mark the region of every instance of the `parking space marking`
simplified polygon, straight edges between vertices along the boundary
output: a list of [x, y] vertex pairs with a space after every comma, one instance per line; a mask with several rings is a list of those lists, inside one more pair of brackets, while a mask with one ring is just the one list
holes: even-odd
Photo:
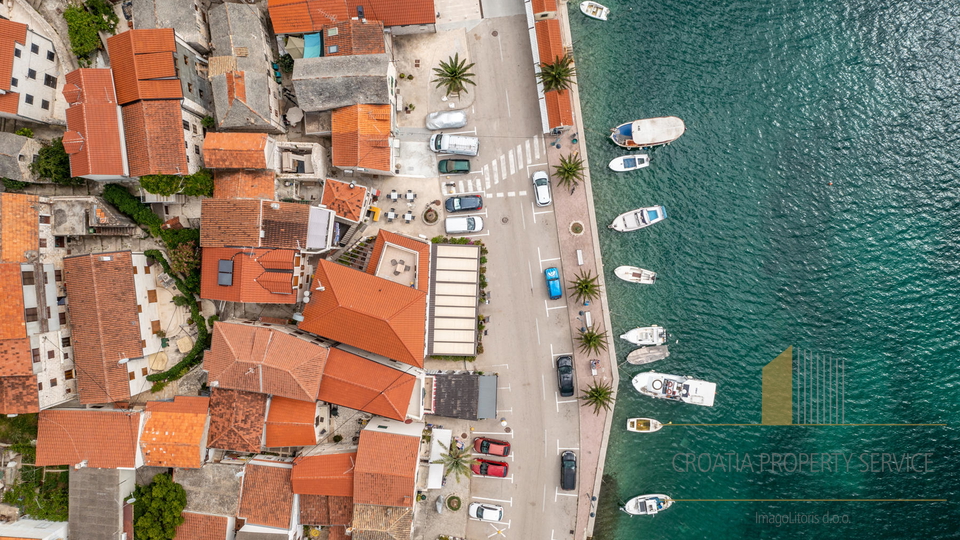
[[510, 391], [511, 389], [509, 384], [505, 387], [498, 387], [498, 390], [504, 390]]
[[546, 163], [537, 163], [535, 164], [531, 164], [526, 167], [529, 174], [529, 170], [544, 167], [546, 167], [550, 164]]
[[508, 151], [509, 161], [509, 168], [511, 176], [516, 173], [516, 161], [513, 148]]
[[579, 447], [560, 447], [559, 443], [559, 439], [557, 439], [557, 455], [560, 455], [562, 449], [563, 450], [570, 450], [579, 451]]
[[532, 212], [536, 215], [544, 214], [553, 213], [553, 210], [546, 210], [548, 211]]
[[542, 398], [545, 402], [545, 375], [543, 374], [541, 375], [542, 383]]
[[453, 135], [471, 134], [476, 135], [477, 133], [477, 129], [475, 128], [471, 130], [460, 131], [456, 132], [451, 132], [448, 134]]
[[[530, 277], [531, 291], [534, 288], [532, 272], [532, 266], [528, 260], [528, 270]], [[539, 337], [539, 329], [537, 325], [538, 331], [538, 339]]]
[[[542, 512], [545, 512], [545, 500], [547, 489], [545, 483], [544, 485], [542, 503]], [[551, 540], [553, 535], [551, 531]]]
[[[501, 522], [487, 522], [493, 527], [495, 532], [487, 536], [488, 539], [498, 534], [505, 537], [504, 530], [510, 529], [510, 521], [505, 523]], [[506, 529], [498, 529], [495, 524], [506, 525]]]
[[496, 435], [501, 437], [504, 436], [509, 436], [512, 440], [513, 436], [513, 432], [476, 432], [476, 431], [472, 433], [475, 435]]
[[555, 502], [559, 501], [558, 500], [558, 496], [578, 497], [579, 495], [575, 493], [574, 494], [564, 493], [560, 493], [560, 492], [559, 488], [555, 488]]
[[509, 364], [496, 364], [498, 365], [493, 365], [489, 367], [509, 367]]
[[535, 206], [533, 202], [531, 200], [531, 210], [533, 217], [534, 222], [536, 225], [536, 218], [537, 212], [535, 212]]
[[564, 305], [551, 307], [548, 306], [547, 300], [544, 300], [546, 313], [547, 313], [547, 317], [549, 318], [549, 313], [551, 310], [568, 308], [566, 307], [568, 306]]
[[488, 230], [487, 232], [478, 234], [462, 234], [459, 236], [464, 237], [474, 237], [489, 236], [490, 232]]
[[523, 190], [522, 190], [518, 192], [518, 195], [522, 197], [527, 195], [527, 192]]
[[[536, 317], [535, 320], [535, 324], [538, 341], [538, 345], [542, 344], [541, 343], [541, 342], [538, 319]], [[531, 290], [532, 288], [532, 273], [531, 275]]]
[[491, 501], [505, 503], [509, 504], [512, 508], [512, 497], [508, 500], [502, 500], [498, 499], [488, 498], [473, 496], [472, 499]]
[[509, 197], [513, 197], [516, 196], [516, 192], [510, 191], [511, 192], [507, 192], [507, 196]]
[[559, 397], [560, 397], [557, 392], [555, 392], [556, 406], [557, 413], [559, 413], [559, 406], [560, 404], [571, 403], [576, 403], [577, 401], [576, 399], [572, 400], [560, 400]]
[[498, 414], [503, 413], [512, 413], [512, 407], [511, 409], [507, 409], [501, 410], [502, 409], [497, 409], [497, 412]]

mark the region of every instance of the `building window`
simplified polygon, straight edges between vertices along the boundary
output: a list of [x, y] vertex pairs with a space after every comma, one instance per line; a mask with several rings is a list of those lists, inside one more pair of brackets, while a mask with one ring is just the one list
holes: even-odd
[[189, 65], [189, 60], [187, 55], [183, 55], [183, 61], [184, 65]]
[[182, 122], [183, 128], [185, 131], [189, 131], [190, 129], [190, 125], [188, 121], [187, 120], [183, 120]]
[[61, 282], [62, 280], [62, 270], [55, 270], [55, 279], [57, 282]]
[[28, 104], [33, 104], [34, 102], [34, 98], [32, 95], [28, 94], [26, 94], [25, 97], [25, 103]]
[[160, 322], [159, 320], [153, 320], [155, 321], [151, 321], [151, 329], [153, 334], [157, 334], [161, 331], [161, 327]]
[[202, 98], [204, 97], [204, 94], [202, 89], [198, 89], [199, 97]]
[[35, 276], [33, 272], [23, 271], [21, 274], [22, 285], [26, 286], [31, 285], [35, 285]]
[[55, 358], [55, 351], [53, 350], [49, 350], [47, 356], [48, 359], [52, 359]]
[[36, 348], [32, 350], [32, 358], [34, 363], [39, 363], [40, 361], [40, 349]]
[[193, 87], [192, 83], [189, 83], [188, 81], [187, 86], [188, 92], [191, 93], [193, 92]]
[[143, 271], [145, 275], [149, 275], [150, 273], [150, 266], [144, 265], [143, 267]]
[[55, 241], [55, 247], [60, 248], [64, 248], [65, 246], [65, 237], [61, 236], [56, 236], [54, 237]]
[[12, 78], [11, 81], [11, 86], [13, 87], [17, 87], [18, 85], [18, 79], [16, 78]]
[[62, 345], [62, 347], [70, 347], [71, 345], [71, 338], [69, 337], [63, 337], [61, 341]]
[[47, 52], [47, 60], [50, 61], [54, 61], [55, 57], [55, 54], [53, 50]]
[[50, 379], [50, 386], [52, 387], [56, 387], [57, 385], [57, 379], [53, 378], [55, 379]]
[[75, 376], [74, 374], [74, 370], [71, 369], [64, 372], [64, 379], [67, 380], [73, 380]]
[[141, 349], [146, 348], [146, 342], [145, 340], [141, 340]]
[[147, 291], [148, 301], [150, 303], [156, 303], [157, 301], [157, 291], [155, 290], [149, 290]]
[[68, 352], [63, 352], [63, 360], [68, 360], [70, 357]]
[[62, 326], [67, 324], [67, 317], [65, 312], [59, 312], [59, 322]]
[[31, 52], [32, 54], [36, 54], [39, 53], [39, 45], [35, 43], [31, 44]]
[[37, 308], [26, 308], [25, 311], [25, 322], [35, 322], [39, 320], [39, 313]]
[[42, 224], [50, 224], [51, 222], [51, 216], [47, 215], [43, 215], [39, 216], [39, 222]]
[[28, 69], [28, 74], [27, 74], [29, 79], [36, 79], [37, 74], [36, 70], [32, 69]]
[[198, 132], [196, 124], [193, 124], [192, 126], [192, 130], [193, 134], [198, 134]]
[[17, 48], [15, 48], [15, 52], [14, 53], [15, 57], [21, 57], [21, 49]]
[[138, 304], [137, 306], [137, 310], [138, 314], [141, 313], [142, 313], [142, 305]]
[[49, 107], [50, 105], [48, 100], [42, 100], [41, 103], [41, 108], [45, 110], [49, 110]]
[[52, 88], [56, 88], [57, 84], [57, 80], [56, 77], [54, 77], [48, 74], [46, 74], [44, 78], [44, 85]]
[[148, 374], [148, 369], [147, 367], [143, 367], [141, 370], [141, 372], [142, 376], [146, 377]]
[[128, 373], [129, 379], [130, 381], [135, 380], [136, 376], [136, 372], [132, 371]]
[[47, 243], [46, 239], [42, 238], [40, 238], [39, 241], [39, 247], [41, 248], [45, 248], [47, 247]]
[[42, 382], [38, 382], [38, 391], [42, 391], [43, 389], [43, 387]]
[[198, 145], [194, 145], [194, 150], [196, 155], [200, 155], [200, 150]]

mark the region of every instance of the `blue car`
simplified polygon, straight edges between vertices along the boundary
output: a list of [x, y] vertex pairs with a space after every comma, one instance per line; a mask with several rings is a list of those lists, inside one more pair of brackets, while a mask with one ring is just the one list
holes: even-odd
[[558, 268], [554, 267], [546, 269], [544, 272], [550, 299], [560, 299], [562, 296], [562, 290]]

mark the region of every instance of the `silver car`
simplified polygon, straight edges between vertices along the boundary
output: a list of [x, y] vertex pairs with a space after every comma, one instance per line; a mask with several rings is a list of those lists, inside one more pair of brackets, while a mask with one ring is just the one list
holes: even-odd
[[439, 111], [428, 114], [426, 118], [426, 127], [430, 130], [436, 130], [458, 128], [464, 127], [467, 122], [466, 112], [462, 110], [454, 110], [450, 111]]
[[551, 204], [550, 182], [547, 173], [540, 171], [533, 174], [533, 189], [537, 206], [543, 207]]

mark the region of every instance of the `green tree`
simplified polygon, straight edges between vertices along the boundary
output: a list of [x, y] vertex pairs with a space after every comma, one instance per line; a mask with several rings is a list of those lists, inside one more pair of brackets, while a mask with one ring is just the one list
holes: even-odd
[[602, 330], [595, 330], [590, 328], [585, 331], [581, 331], [577, 338], [581, 352], [594, 354], [607, 349], [607, 339], [608, 335], [606, 331]]
[[212, 129], [215, 127], [216, 123], [215, 119], [211, 116], [206, 116], [201, 119], [201, 125], [206, 129]]
[[153, 477], [151, 484], [144, 486], [138, 486], [134, 491], [134, 536], [139, 540], [172, 540], [176, 535], [176, 528], [183, 523], [182, 511], [186, 505], [186, 494], [184, 489], [181, 485], [174, 482], [170, 474], [159, 474]]
[[283, 73], [292, 73], [294, 68], [294, 60], [290, 54], [285, 54], [279, 58], [277, 62], [280, 68]]
[[544, 92], [553, 91], [560, 91], [569, 89], [574, 83], [574, 79], [576, 72], [571, 54], [567, 53], [562, 57], [556, 56], [553, 63], [539, 63], [540, 70], [537, 75], [543, 86]]
[[592, 271], [587, 270], [576, 275], [576, 279], [569, 282], [570, 286], [568, 288], [579, 303], [585, 300], [592, 300], [600, 297], [600, 287], [598, 281], [598, 276], [592, 275]]
[[466, 64], [466, 60], [459, 59], [459, 53], [455, 53], [455, 57], [449, 57], [447, 61], [440, 61], [440, 68], [433, 68], [436, 78], [430, 82], [437, 83], [436, 88], [445, 87], [447, 96], [455, 94], [459, 97], [462, 91], [467, 93], [466, 84], [477, 86], [471, 78], [476, 75], [469, 71], [475, 64], [474, 63]]
[[476, 459], [471, 457], [470, 449], [466, 447], [462, 449], [458, 448], [455, 441], [450, 444], [449, 451], [440, 455], [440, 459], [432, 463], [437, 464], [442, 464], [444, 467], [444, 474], [445, 476], [453, 472], [458, 482], [461, 476], [469, 476], [471, 472], [471, 466], [476, 463]]
[[582, 406], [590, 406], [594, 408], [594, 413], [599, 414], [601, 410], [610, 410], [615, 398], [612, 387], [609, 383], [603, 382], [591, 384], [587, 389], [581, 389], [582, 394], [579, 398], [583, 401]]
[[210, 197], [213, 195], [214, 187], [213, 174], [207, 169], [200, 169], [195, 173], [186, 177], [186, 181], [182, 193], [187, 196]]
[[202, 169], [191, 175], [147, 175], [140, 178], [140, 185], [147, 192], [164, 196], [168, 196], [180, 193], [189, 196], [212, 196], [214, 184], [212, 175], [208, 169]]
[[577, 152], [566, 156], [561, 156], [559, 165], [554, 166], [554, 170], [553, 175], [557, 180], [559, 186], [572, 188], [576, 187], [583, 178], [584, 165], [583, 160]]
[[85, 179], [71, 177], [69, 155], [65, 152], [61, 137], [52, 141], [50, 145], [45, 146], [39, 150], [37, 160], [30, 165], [30, 170], [39, 177], [49, 179], [58, 184], [70, 186], [84, 185]]
[[200, 267], [199, 251], [194, 241], [186, 241], [169, 250], [170, 262], [171, 271], [184, 275], [188, 275], [196, 269]]
[[33, 138], [34, 134], [33, 130], [27, 127], [22, 127], [24, 128], [16, 129], [15, 134], [29, 138]]
[[68, 26], [68, 32], [73, 52], [77, 57], [82, 68], [90, 65], [90, 55], [102, 47], [98, 32], [115, 33], [119, 18], [110, 5], [103, 0], [87, 0], [85, 7], [80, 5], [71, 5], [64, 10], [63, 14]]
[[86, 0], [86, 7], [88, 11], [97, 17], [97, 26], [99, 31], [115, 34], [119, 21], [119, 17], [110, 4], [103, 0]]

